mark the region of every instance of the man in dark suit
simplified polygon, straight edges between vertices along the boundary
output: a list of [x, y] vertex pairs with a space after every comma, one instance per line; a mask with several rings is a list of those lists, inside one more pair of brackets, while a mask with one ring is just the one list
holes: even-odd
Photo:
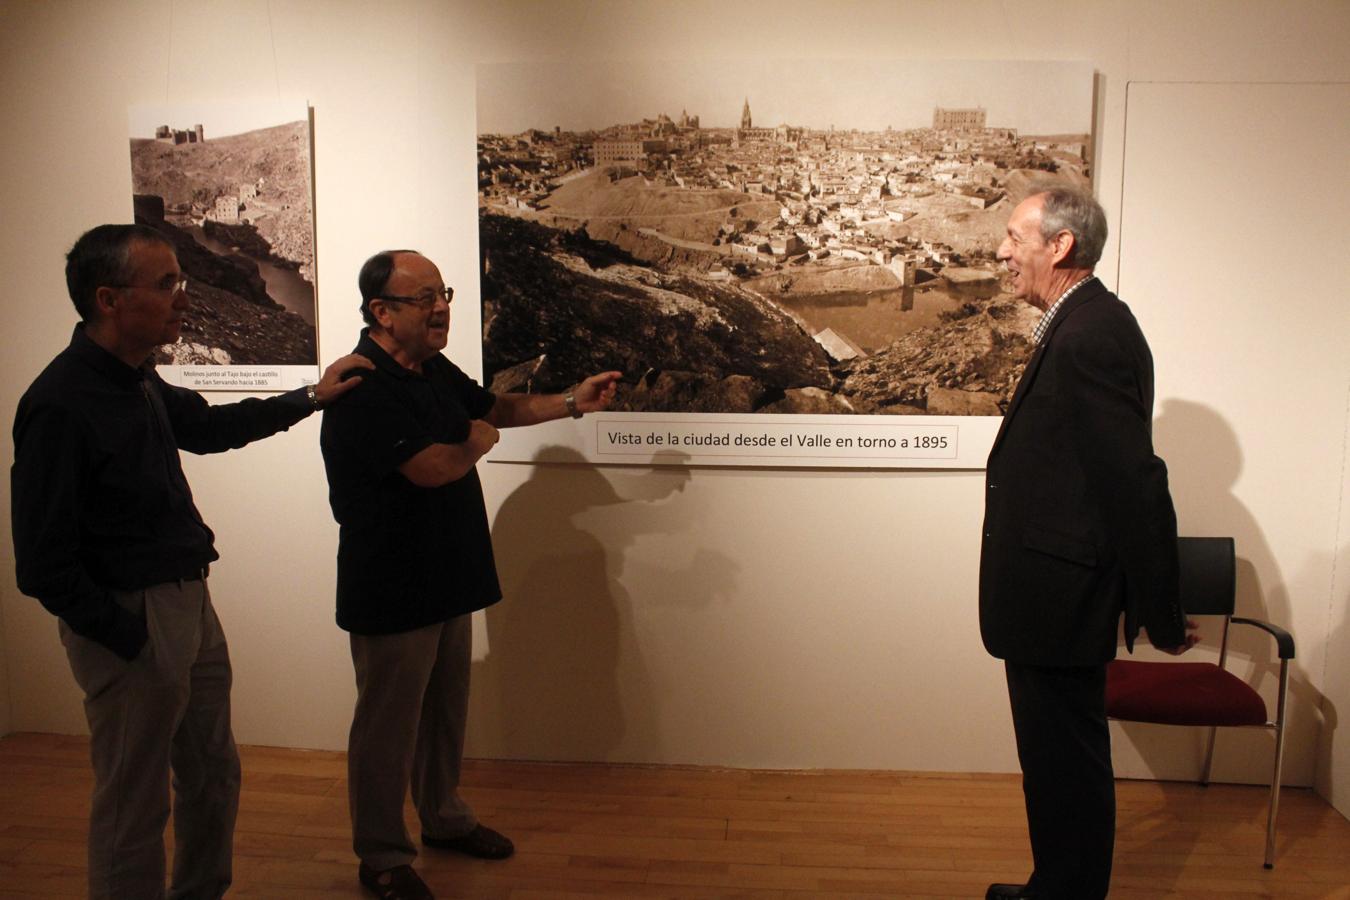
[[1105, 214], [1090, 193], [1056, 184], [1039, 186], [1014, 210], [997, 255], [1011, 273], [1015, 295], [1045, 312], [1035, 332], [1036, 346], [1017, 387], [988, 460], [980, 582], [980, 623], [986, 649], [1004, 661], [1025, 795], [1034, 869], [1026, 884], [992, 884], [986, 898], [1016, 897], [1083, 900], [1107, 896], [1114, 840], [1115, 799], [1105, 701], [1105, 665], [1115, 656], [1120, 615], [1129, 649], [1142, 625], [1155, 646], [1179, 654], [1195, 642], [1179, 603], [1175, 518], [1164, 465], [1151, 448], [1153, 377], [1150, 350], [1130, 310], [1092, 275], [1106, 237]]

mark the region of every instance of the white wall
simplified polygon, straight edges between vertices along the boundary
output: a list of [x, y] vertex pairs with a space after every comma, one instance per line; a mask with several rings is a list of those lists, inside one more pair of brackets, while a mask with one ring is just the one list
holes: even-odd
[[[1154, 437], [1170, 468], [1183, 533], [1234, 535], [1239, 558], [1238, 614], [1283, 624], [1297, 637], [1291, 688], [1287, 762], [1301, 772], [1315, 766], [1319, 730], [1325, 743], [1338, 739], [1336, 728], [1321, 728], [1350, 684], [1331, 675], [1327, 637], [1345, 625], [1346, 603], [1333, 603], [1333, 564], [1342, 509], [1344, 472], [1346, 391], [1350, 383], [1350, 267], [1344, 223], [1350, 219], [1350, 182], [1341, 176], [1350, 161], [1350, 84], [1133, 83], [1129, 90], [1121, 238], [1121, 292], [1147, 300], [1136, 307], [1157, 359], [1159, 408]], [[1187, 754], [1159, 739], [1172, 730], [1128, 725], [1116, 756], [1136, 751], [1157, 774], [1184, 778], [1202, 751], [1197, 739]], [[1255, 630], [1234, 628], [1230, 661], [1273, 702], [1279, 678], [1273, 641]], [[1224, 780], [1271, 756], [1272, 737], [1247, 731], [1225, 734], [1216, 753], [1215, 777]], [[1214, 264], [1200, 263], [1186, 249], [1199, 236], [1228, 252]], [[1284, 236], [1297, 236], [1295, 254], [1282, 247]], [[1176, 159], [1199, 161], [1200, 165], [1173, 165]]]
[[[1086, 59], [1098, 70], [1098, 183], [1114, 229], [1102, 275], [1116, 281], [1127, 81], [1321, 81], [1350, 79], [1350, 8], [1342, 3], [1021, 2], [671, 3], [191, 2], [38, 3], [0, 0], [0, 47], [6, 139], [0, 147], [0, 254], [9, 334], [0, 407], [7, 420], [24, 386], [66, 340], [73, 318], [61, 281], [61, 255], [85, 227], [130, 218], [125, 108], [129, 103], [248, 97], [307, 96], [314, 108], [322, 358], [348, 350], [359, 326], [354, 279], [361, 260], [383, 246], [416, 246], [436, 260], [460, 293], [450, 353], [472, 370], [477, 364], [473, 64], [551, 58], [704, 58], [733, 77], [740, 57]], [[590, 469], [568, 465], [482, 465], [508, 598], [481, 621], [470, 752], [485, 755], [740, 765], [1010, 771], [1016, 766], [999, 664], [982, 653], [974, 616], [981, 473]], [[353, 691], [344, 638], [332, 623], [334, 537], [317, 450], [317, 423], [309, 420], [286, 435], [222, 457], [187, 460], [188, 475], [223, 556], [211, 579], [236, 659], [236, 735], [243, 743], [342, 747]], [[1299, 624], [1301, 647], [1345, 659], [1346, 537], [1302, 528], [1301, 509], [1273, 507], [1260, 512], [1270, 551], [1248, 560], [1243, 589], [1279, 595]], [[13, 589], [12, 558], [0, 559], [0, 612], [13, 730], [81, 732], [81, 710], [49, 615]], [[1312, 784], [1321, 740], [1323, 791], [1344, 799], [1350, 779], [1345, 743], [1319, 728], [1319, 709], [1350, 709], [1342, 668], [1299, 669], [1298, 747], [1291, 747], [1288, 783]], [[1222, 412], [1248, 472], [1272, 482], [1284, 477], [1281, 436], [1256, 400], [1235, 396]], [[1201, 232], [1173, 251], [1201, 268], [1254, 264], [1297, 248], [1296, 234], [1269, 235], [1253, 222], [1248, 245], [1229, 247]], [[1268, 362], [1345, 384], [1339, 356], [1274, 329], [1262, 351]], [[1146, 296], [1130, 296], [1157, 348], [1184, 345], [1203, 356], [1219, 344]], [[1344, 407], [1336, 441], [1316, 449], [1315, 490], [1343, 501]], [[1190, 753], [1186, 738], [1123, 736], [1122, 773], [1144, 775], [1167, 768], [1139, 740]], [[1260, 781], [1265, 765], [1258, 747], [1226, 761], [1228, 777]], [[1176, 389], [1160, 352], [1160, 427], [1174, 397], [1205, 403], [1202, 393]], [[1311, 314], [1334, 316], [1345, 302], [1343, 286], [1329, 284]], [[1229, 302], [1251, 314], [1268, 300], [1239, 288]], [[1190, 408], [1181, 407], [1175, 435], [1194, 429]], [[1182, 522], [1202, 520], [1179, 489]]]
[[[1350, 817], [1350, 731], [1344, 716], [1350, 713], [1350, 503], [1346, 502], [1343, 486], [1336, 556], [1333, 565], [1333, 581], [1331, 594], [1327, 599], [1328, 620], [1331, 624], [1325, 652], [1326, 668], [1321, 682], [1324, 692], [1322, 733], [1318, 742], [1318, 760], [1315, 785], [1318, 793], [1329, 799], [1338, 810]], [[1347, 408], [1346, 446], [1350, 449], [1350, 402]], [[1343, 466], [1342, 483], [1350, 481], [1350, 466]], [[1350, 463], [1350, 450], [1345, 460]]]
[[[12, 707], [9, 686], [9, 656], [5, 651], [8, 646], [5, 631], [3, 609], [0, 605], [0, 736], [6, 735], [12, 731], [11, 723], [12, 719], [11, 712]], [[13, 574], [14, 568], [12, 551], [0, 555], [5, 561], [0, 564], [6, 567], [2, 571]]]

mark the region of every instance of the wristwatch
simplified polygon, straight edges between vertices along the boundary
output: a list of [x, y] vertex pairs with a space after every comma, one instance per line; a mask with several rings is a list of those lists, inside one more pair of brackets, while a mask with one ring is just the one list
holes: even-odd
[[318, 400], [315, 386], [312, 384], [307, 384], [305, 387], [306, 395], [312, 407], [317, 411], [320, 407], [319, 400]]
[[581, 419], [583, 414], [576, 405], [576, 400], [573, 392], [569, 391], [563, 395], [564, 403], [567, 411], [572, 418], [577, 419]]

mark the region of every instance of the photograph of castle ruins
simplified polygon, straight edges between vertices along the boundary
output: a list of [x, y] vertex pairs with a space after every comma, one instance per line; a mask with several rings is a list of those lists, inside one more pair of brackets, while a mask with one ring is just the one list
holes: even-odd
[[187, 282], [191, 307], [178, 342], [156, 351], [161, 370], [197, 371], [200, 367], [229, 367], [229, 376], [182, 380], [188, 386], [227, 389], [283, 389], [276, 366], [316, 366], [315, 280], [309, 116], [304, 103], [159, 107], [139, 106], [130, 110], [130, 148], [135, 220], [164, 234], [173, 246]]
[[1091, 180], [1092, 70], [1081, 63], [957, 61], [748, 61], [713, 64], [676, 61], [490, 65], [478, 67], [478, 166], [484, 381], [495, 391], [557, 392], [598, 370], [621, 369], [625, 375], [614, 409], [628, 412], [869, 414], [993, 416], [1002, 415], [1030, 350], [1030, 335], [1039, 313], [1010, 296], [995, 255], [1010, 213], [1033, 179], [1052, 175], [1085, 184]]

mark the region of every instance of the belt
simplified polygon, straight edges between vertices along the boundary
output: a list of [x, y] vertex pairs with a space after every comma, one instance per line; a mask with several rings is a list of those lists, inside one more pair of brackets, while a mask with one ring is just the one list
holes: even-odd
[[206, 581], [209, 574], [209, 564], [198, 569], [195, 569], [179, 577], [177, 581], [184, 582]]

